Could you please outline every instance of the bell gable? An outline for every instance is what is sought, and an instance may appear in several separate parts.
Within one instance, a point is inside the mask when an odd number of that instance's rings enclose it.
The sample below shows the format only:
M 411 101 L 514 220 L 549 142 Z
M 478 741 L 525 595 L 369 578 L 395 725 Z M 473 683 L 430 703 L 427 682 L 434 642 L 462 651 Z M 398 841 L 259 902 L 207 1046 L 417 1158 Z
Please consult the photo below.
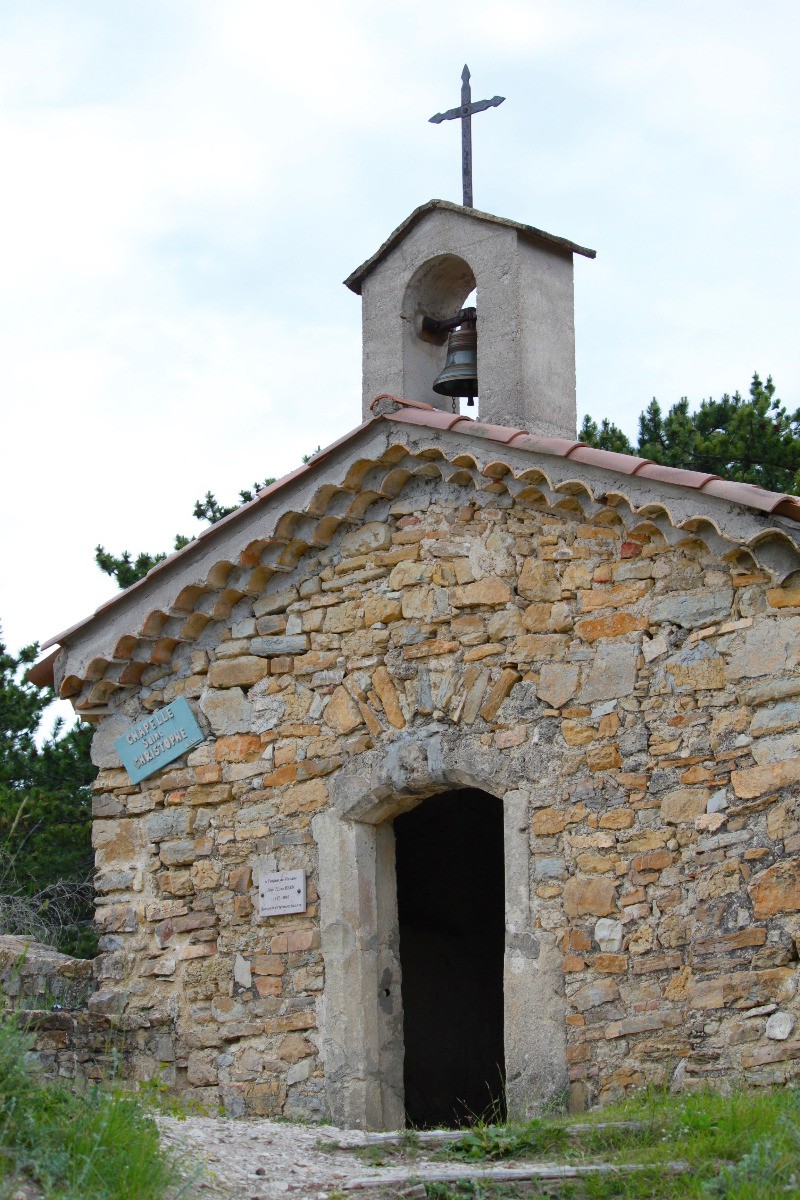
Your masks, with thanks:
M 445 321 L 457 313 L 472 290 L 477 287 L 477 363 L 481 420 L 498 425 L 517 426 L 543 436 L 574 437 L 576 427 L 573 254 L 594 258 L 595 252 L 536 228 L 436 199 L 415 211 L 371 258 L 350 275 L 344 283 L 362 297 L 363 353 L 363 413 L 366 418 L 373 396 L 384 391 L 446 411 L 458 411 L 450 397 L 437 395 L 432 386 L 445 365 L 446 340 L 433 341 L 422 327 L 426 317 Z

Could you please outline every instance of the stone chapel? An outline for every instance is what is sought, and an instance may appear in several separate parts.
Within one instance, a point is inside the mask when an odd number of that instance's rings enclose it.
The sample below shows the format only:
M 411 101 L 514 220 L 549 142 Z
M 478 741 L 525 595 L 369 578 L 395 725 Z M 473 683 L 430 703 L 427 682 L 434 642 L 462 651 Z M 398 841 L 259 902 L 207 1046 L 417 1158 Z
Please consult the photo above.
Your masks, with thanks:
M 471 1113 L 531 1115 L 567 1092 L 574 1110 L 655 1080 L 679 1087 L 789 1081 L 800 1076 L 800 755 L 800 499 L 587 446 L 576 441 L 573 258 L 595 252 L 532 227 L 436 199 L 417 209 L 345 283 L 363 299 L 363 422 L 50 643 L 52 654 L 34 670 L 94 724 L 97 921 L 102 938 L 90 1008 L 126 1032 L 130 1070 L 237 1113 L 280 1115 L 375 1129 L 454 1122 Z M 426 335 L 425 320 L 450 320 L 477 288 L 477 420 L 431 388 L 445 361 L 445 338 Z M 179 707 L 185 723 L 160 743 L 159 722 L 175 722 Z

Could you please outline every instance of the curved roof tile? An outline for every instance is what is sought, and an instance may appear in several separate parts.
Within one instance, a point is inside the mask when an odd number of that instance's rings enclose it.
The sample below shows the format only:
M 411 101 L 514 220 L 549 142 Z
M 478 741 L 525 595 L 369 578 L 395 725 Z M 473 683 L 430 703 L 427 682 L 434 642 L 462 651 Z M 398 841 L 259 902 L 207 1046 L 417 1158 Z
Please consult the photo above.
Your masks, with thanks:
M 93 615 L 45 642 L 43 649 L 75 642 L 80 631 L 122 604 L 132 612 L 141 606 L 138 596 L 181 559 L 205 572 L 202 578 L 185 579 L 163 611 L 157 605 L 121 639 L 118 633 L 107 653 L 118 663 L 140 655 L 139 638 L 149 642 L 148 661 L 159 661 L 176 636 L 188 637 L 210 619 L 204 612 L 210 603 L 216 616 L 229 610 L 239 597 L 262 590 L 274 574 L 291 571 L 309 546 L 327 544 L 340 524 L 358 520 L 374 500 L 393 497 L 411 476 L 435 474 L 489 490 L 507 490 L 513 495 L 529 496 L 532 490 L 548 503 L 578 502 L 590 518 L 602 512 L 606 492 L 628 506 L 631 526 L 651 521 L 673 542 L 706 525 L 732 549 L 725 556 L 759 558 L 779 577 L 795 571 L 800 557 L 797 534 L 773 525 L 757 525 L 746 538 L 721 528 L 719 506 L 709 511 L 679 503 L 679 492 L 708 497 L 800 524 L 800 499 L 747 484 L 721 480 L 714 476 L 657 465 L 645 459 L 596 449 L 568 439 L 538 437 L 516 429 L 483 423 L 417 403 L 384 396 L 374 406 L 376 416 L 312 457 L 310 461 L 258 493 L 256 497 L 202 532 L 196 540 L 159 563 L 144 578 L 100 606 Z M 321 478 L 315 490 L 307 490 L 300 511 L 288 507 L 296 482 L 306 482 L 340 448 L 354 445 L 364 431 L 379 431 L 384 423 L 408 430 L 409 444 L 387 439 L 378 458 L 338 456 L 337 481 Z M 616 475 L 607 488 L 595 477 L 577 478 L 551 469 L 545 460 L 525 466 L 517 456 L 520 451 L 591 468 Z M 255 540 L 245 533 L 253 511 L 265 506 L 285 491 L 287 508 L 277 513 L 271 533 L 266 530 Z M 209 561 L 208 544 L 234 531 L 239 522 L 247 544 L 236 549 L 233 562 L 223 554 L 206 569 L 199 564 Z M 423 438 L 426 428 L 434 438 L 448 433 L 475 438 L 475 456 L 456 446 L 448 459 L 447 446 Z M 634 495 L 621 488 L 621 476 L 671 487 L 662 499 L 636 487 Z M 51 681 L 55 655 L 31 667 L 30 678 L 39 685 Z M 488 442 L 506 447 L 511 458 L 487 457 L 480 447 Z M 92 676 L 110 659 L 103 656 L 91 662 Z M 77 677 L 71 672 L 63 687 L 73 695 Z M 171 626 L 181 613 L 180 635 Z M 128 670 L 127 682 L 137 674 Z
M 516 436 L 512 443 L 515 447 L 542 454 L 548 454 L 565 458 L 569 456 L 570 452 L 582 444 L 578 441 L 549 437 L 545 437 L 528 433 L 521 433 Z
M 549 454 L 621 474 L 632 475 L 671 485 L 704 491 L 708 494 L 769 513 L 782 509 L 781 514 L 800 521 L 800 502 L 797 497 L 769 491 L 757 485 L 723 480 L 712 474 L 665 466 L 637 456 L 595 448 L 578 441 L 541 437 L 522 430 L 482 423 L 464 415 L 454 419 L 429 406 L 392 397 L 399 410 L 386 416 L 389 420 L 431 428 L 444 428 L 542 454 Z M 446 425 L 442 417 L 452 422 Z
M 715 475 L 662 465 L 649 461 L 639 468 L 636 473 L 641 478 L 649 478 L 656 482 L 668 483 L 677 486 L 695 489 L 702 489 L 708 482 L 717 478 Z
M 717 477 L 713 477 L 701 487 L 706 494 L 771 513 L 786 499 L 784 495 L 765 490 L 756 485 L 736 481 L 724 480 Z
M 566 456 L 573 462 L 580 462 L 625 474 L 634 475 L 652 461 L 621 453 L 594 448 L 579 442 Z

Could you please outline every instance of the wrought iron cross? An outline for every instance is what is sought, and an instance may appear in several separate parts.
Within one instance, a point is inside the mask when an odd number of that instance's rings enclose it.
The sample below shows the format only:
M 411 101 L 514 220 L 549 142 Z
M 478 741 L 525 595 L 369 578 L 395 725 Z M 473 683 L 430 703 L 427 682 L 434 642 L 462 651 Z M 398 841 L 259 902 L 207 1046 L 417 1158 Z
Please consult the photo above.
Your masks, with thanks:
M 460 118 L 462 131 L 462 169 L 463 203 L 464 207 L 473 207 L 471 119 L 472 115 L 492 107 L 498 107 L 506 97 L 495 96 L 491 99 L 473 103 L 471 99 L 470 74 L 469 67 L 465 63 L 461 76 L 462 82 L 460 106 L 442 113 L 437 113 L 428 120 L 432 123 L 441 123 L 442 121 Z

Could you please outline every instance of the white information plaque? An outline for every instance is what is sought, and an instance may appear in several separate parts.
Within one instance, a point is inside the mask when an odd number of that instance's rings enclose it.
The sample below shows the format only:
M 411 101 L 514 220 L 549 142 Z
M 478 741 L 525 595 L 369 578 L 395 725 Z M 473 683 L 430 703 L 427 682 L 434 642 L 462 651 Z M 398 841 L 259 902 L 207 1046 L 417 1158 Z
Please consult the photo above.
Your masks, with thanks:
M 262 875 L 259 882 L 259 916 L 269 916 L 302 913 L 306 911 L 306 878 L 304 869 Z

